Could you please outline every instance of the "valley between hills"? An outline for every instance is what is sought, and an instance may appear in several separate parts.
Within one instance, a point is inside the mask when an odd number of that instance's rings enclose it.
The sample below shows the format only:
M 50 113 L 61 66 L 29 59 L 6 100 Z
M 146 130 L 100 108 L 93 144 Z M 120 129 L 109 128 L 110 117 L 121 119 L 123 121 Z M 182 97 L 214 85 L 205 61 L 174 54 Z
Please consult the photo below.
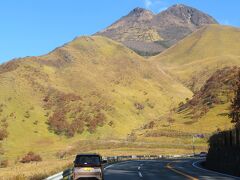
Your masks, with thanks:
M 192 137 L 197 134 L 204 134 L 204 139 L 197 139 L 194 143 L 197 152 L 206 151 L 208 147 L 207 140 L 215 131 L 230 129 L 233 125 L 228 115 L 231 101 L 233 97 L 240 64 L 240 28 L 220 25 L 211 17 L 185 5 L 176 5 L 158 15 L 154 15 L 148 11 L 137 8 L 122 19 L 107 29 L 92 36 L 81 36 L 43 56 L 15 59 L 0 65 L 0 143 L 1 157 L 9 161 L 9 167 L 17 167 L 29 178 L 32 174 L 28 169 L 31 165 L 19 165 L 19 161 L 27 153 L 31 151 L 40 155 L 43 160 L 36 165 L 36 169 L 40 169 L 39 174 L 61 168 L 70 162 L 68 157 L 80 152 L 95 152 L 103 155 L 184 154 L 192 153 Z M 0 171 L 0 176 L 13 174 L 8 167 Z M 162 16 L 171 17 L 170 22 L 164 22 Z M 181 34 L 175 35 L 176 29 L 184 29 Z M 148 48 L 157 45 L 155 50 L 151 53 Z M 168 46 L 161 49 L 163 42 L 168 42 Z M 49 169 L 48 163 L 56 164 Z M 167 33 L 169 28 L 175 30 Z M 150 35 L 144 38 L 142 35 Z M 159 18 L 161 23 L 157 23 Z

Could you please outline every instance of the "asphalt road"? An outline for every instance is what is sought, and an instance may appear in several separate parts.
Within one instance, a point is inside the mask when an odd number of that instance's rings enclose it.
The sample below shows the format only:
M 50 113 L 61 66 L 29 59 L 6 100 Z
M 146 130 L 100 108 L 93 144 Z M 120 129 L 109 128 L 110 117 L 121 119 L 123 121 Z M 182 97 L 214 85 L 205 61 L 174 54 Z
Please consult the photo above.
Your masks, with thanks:
M 105 180 L 162 180 L 184 180 L 188 179 L 193 180 L 231 180 L 240 179 L 240 178 L 236 178 L 220 174 L 199 169 L 193 166 L 192 163 L 198 161 L 195 159 L 184 159 L 180 160 L 151 160 L 129 161 L 111 165 L 105 168 Z

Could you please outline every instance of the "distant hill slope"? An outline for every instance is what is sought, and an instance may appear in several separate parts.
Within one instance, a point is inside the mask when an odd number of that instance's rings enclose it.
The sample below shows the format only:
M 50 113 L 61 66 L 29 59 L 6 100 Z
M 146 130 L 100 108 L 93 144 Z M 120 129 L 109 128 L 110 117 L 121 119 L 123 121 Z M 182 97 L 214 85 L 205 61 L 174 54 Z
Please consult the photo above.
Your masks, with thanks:
M 7 138 L 3 141 L 3 146 L 6 156 L 11 157 L 15 157 L 29 151 L 46 152 L 46 145 L 48 150 L 56 153 L 57 149 L 65 148 L 70 145 L 81 140 L 107 140 L 116 139 L 125 140 L 132 131 L 137 128 L 158 116 L 167 112 L 169 108 L 172 104 L 177 104 L 187 97 L 191 97 L 192 92 L 179 83 L 174 80 L 161 70 L 129 49 L 118 43 L 104 37 L 96 36 L 91 37 L 80 37 L 62 47 L 56 49 L 47 55 L 39 57 L 29 57 L 9 62 L 0 66 L 0 95 L 1 129 L 6 129 L 8 134 Z
M 192 118 L 193 119 L 198 119 L 206 115 L 207 112 L 213 108 L 217 106 L 221 106 L 225 104 L 229 104 L 232 100 L 234 96 L 234 91 L 237 87 L 237 84 L 240 71 L 240 67 L 226 67 L 222 69 L 217 70 L 206 82 L 200 90 L 194 94 L 193 98 L 189 99 L 186 103 L 182 103 L 177 110 L 180 113 L 188 111 L 188 116 Z M 226 116 L 228 116 L 226 112 L 219 112 L 219 115 Z M 227 108 L 226 111 L 228 110 Z
M 234 95 L 233 93 L 239 72 L 240 58 L 240 47 L 238 43 L 240 36 L 240 31 L 238 28 L 216 25 L 212 25 L 203 28 L 194 33 L 181 41 L 174 46 L 158 56 L 152 57 L 149 61 L 159 67 L 163 68 L 171 77 L 178 80 L 195 92 L 192 98 L 187 98 L 176 107 L 173 107 L 168 113 L 149 123 L 142 127 L 137 133 L 140 139 L 144 141 L 162 142 L 166 139 L 173 143 L 177 141 L 180 144 L 192 144 L 191 137 L 196 134 L 202 134 L 206 137 L 203 139 L 196 139 L 197 144 L 200 145 L 207 141 L 213 131 L 224 130 L 234 127 L 228 115 L 231 101 Z
M 211 24 L 215 24 L 218 22 L 210 16 L 194 8 L 179 4 L 173 6 L 162 12 L 156 15 L 149 11 L 141 8 L 137 8 L 132 11 L 126 16 L 123 17 L 119 20 L 107 28 L 102 31 L 97 33 L 97 35 L 105 36 L 117 41 L 121 42 L 141 55 L 149 56 L 157 54 L 161 52 L 174 44 L 199 28 L 205 25 Z
M 182 82 L 193 91 L 198 91 L 203 85 L 210 76 L 217 70 L 227 66 L 231 66 L 240 65 L 240 47 L 238 42 L 240 41 L 240 29 L 232 27 L 216 25 L 209 25 L 211 26 L 204 27 L 181 41 L 174 46 L 158 56 L 152 57 L 151 61 L 152 61 L 162 68 L 174 77 Z
M 216 71 L 206 82 L 198 92 L 194 93 L 193 97 L 185 100 L 179 104 L 178 108 L 173 108 L 169 113 L 163 116 L 159 117 L 159 119 L 151 122 L 142 127 L 137 133 L 142 141 L 147 141 L 164 142 L 165 139 L 168 139 L 168 141 L 173 143 L 177 141 L 179 144 L 183 144 L 187 145 L 192 143 L 192 136 L 198 134 L 203 134 L 205 139 L 200 139 L 196 138 L 195 141 L 196 145 L 201 145 L 204 141 L 206 142 L 213 132 L 224 130 L 228 130 L 234 126 L 234 124 L 231 124 L 231 120 L 228 115 L 231 103 L 234 96 L 234 90 L 236 87 L 239 76 L 240 68 L 238 67 L 226 67 Z

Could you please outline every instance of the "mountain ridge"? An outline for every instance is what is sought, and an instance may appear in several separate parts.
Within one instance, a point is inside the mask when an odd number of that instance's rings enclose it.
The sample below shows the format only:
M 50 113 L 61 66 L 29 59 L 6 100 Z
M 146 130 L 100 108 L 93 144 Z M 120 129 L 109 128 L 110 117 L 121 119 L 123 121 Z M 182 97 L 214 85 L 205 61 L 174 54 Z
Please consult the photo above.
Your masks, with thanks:
M 0 76 L 1 81 L 0 86 L 0 111 L 1 115 L 0 128 L 7 129 L 8 135 L 2 142 L 6 157 L 13 158 L 22 155 L 23 152 L 33 151 L 42 152 L 46 151 L 45 147 L 38 145 L 38 142 L 52 143 L 48 145 L 49 151 L 63 150 L 68 145 L 73 145 L 82 140 L 95 141 L 96 139 L 101 140 L 126 140 L 133 130 L 162 113 L 166 113 L 172 104 L 177 104 L 185 98 L 192 96 L 192 92 L 160 71 L 148 61 L 120 43 L 114 41 L 105 37 L 99 36 L 93 36 L 91 37 L 80 37 L 58 48 L 46 55 L 38 57 L 28 57 L 15 61 L 11 61 L 4 65 L 0 66 L 1 71 Z M 4 127 L 7 122 L 7 128 Z M 170 99 L 174 96 L 174 100 Z
M 148 10 L 141 8 L 136 8 L 129 13 L 128 15 L 124 16 L 114 23 L 105 29 L 95 34 L 105 36 L 122 43 L 139 54 L 141 55 L 150 56 L 158 54 L 166 49 L 170 47 L 183 38 L 196 30 L 200 27 L 209 24 L 213 24 L 218 23 L 215 19 L 208 15 L 194 8 L 184 5 L 175 5 L 170 7 L 166 10 L 156 14 Z
M 209 25 L 202 28 L 180 41 L 175 45 L 158 55 L 150 58 L 165 70 L 184 84 L 194 92 L 198 91 L 202 86 L 207 79 L 218 69 L 220 69 L 226 66 L 234 66 L 239 65 L 239 53 L 237 41 L 239 38 L 239 28 L 227 26 L 219 25 Z

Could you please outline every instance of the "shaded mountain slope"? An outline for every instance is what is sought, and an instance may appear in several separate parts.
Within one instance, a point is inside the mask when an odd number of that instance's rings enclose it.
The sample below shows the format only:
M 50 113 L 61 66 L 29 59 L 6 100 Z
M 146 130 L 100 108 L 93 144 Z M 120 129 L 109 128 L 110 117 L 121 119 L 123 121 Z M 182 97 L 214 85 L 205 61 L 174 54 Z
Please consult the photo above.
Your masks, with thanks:
M 123 17 L 119 20 L 107 28 L 102 31 L 97 33 L 97 35 L 105 36 L 117 41 L 121 42 L 141 55 L 147 56 L 157 54 L 161 52 L 174 44 L 199 28 L 199 27 L 210 24 L 215 24 L 218 22 L 210 16 L 194 8 L 179 4 L 173 6 L 162 12 L 156 15 L 149 11 L 141 8 L 137 8 L 132 11 L 126 16 Z

